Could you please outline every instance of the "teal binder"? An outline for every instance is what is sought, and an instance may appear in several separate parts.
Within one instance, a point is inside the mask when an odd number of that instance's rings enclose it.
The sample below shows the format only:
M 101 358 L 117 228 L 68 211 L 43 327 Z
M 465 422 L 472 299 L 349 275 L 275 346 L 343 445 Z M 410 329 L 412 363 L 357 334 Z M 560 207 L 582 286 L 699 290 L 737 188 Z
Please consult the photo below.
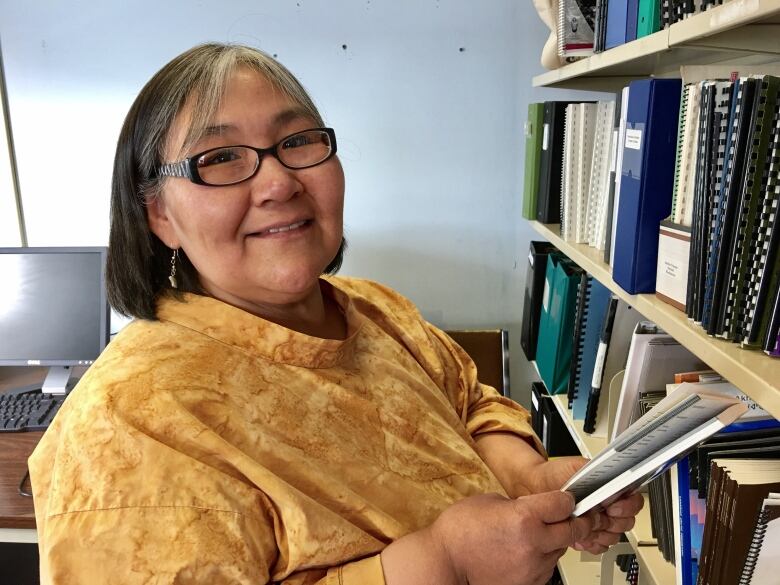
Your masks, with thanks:
M 577 290 L 583 270 L 563 255 L 552 253 L 548 256 L 536 354 L 537 365 L 540 375 L 550 394 L 567 393 L 570 372 L 573 340 L 573 330 L 576 308 Z
M 535 221 L 537 212 L 537 194 L 539 186 L 540 161 L 542 148 L 543 132 L 544 103 L 530 103 L 528 107 L 528 117 L 525 127 L 525 158 L 524 175 L 523 218 Z
M 636 38 L 647 36 L 660 30 L 660 2 L 657 0 L 639 0 L 637 24 Z

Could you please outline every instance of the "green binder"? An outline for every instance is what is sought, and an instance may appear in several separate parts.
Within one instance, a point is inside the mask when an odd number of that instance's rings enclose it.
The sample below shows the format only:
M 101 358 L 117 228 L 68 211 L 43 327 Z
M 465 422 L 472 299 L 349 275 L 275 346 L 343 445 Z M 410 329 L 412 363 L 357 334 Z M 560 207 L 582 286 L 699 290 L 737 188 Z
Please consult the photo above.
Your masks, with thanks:
M 661 3 L 657 0 L 639 0 L 638 7 L 637 27 L 636 38 L 640 38 L 656 32 L 660 30 L 660 11 Z
M 543 123 L 544 103 L 531 103 L 528 107 L 528 116 L 525 128 L 525 159 L 523 209 L 523 218 L 535 221 L 537 209 L 537 194 L 539 182 L 540 162 L 543 134 Z
M 551 253 L 548 256 L 537 346 L 536 359 L 540 375 L 550 394 L 567 393 L 572 353 L 573 331 L 576 308 L 577 289 L 581 279 L 582 269 L 561 254 Z

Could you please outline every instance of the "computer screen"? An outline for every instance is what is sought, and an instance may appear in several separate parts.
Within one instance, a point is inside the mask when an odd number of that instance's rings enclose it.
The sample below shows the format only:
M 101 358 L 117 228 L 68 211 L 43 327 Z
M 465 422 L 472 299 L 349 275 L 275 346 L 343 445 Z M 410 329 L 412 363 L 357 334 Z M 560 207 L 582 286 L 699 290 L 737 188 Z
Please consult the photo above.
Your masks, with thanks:
M 106 297 L 104 278 L 106 248 L 97 247 L 63 248 L 0 248 L 0 365 L 82 366 L 92 364 L 109 341 L 109 307 Z

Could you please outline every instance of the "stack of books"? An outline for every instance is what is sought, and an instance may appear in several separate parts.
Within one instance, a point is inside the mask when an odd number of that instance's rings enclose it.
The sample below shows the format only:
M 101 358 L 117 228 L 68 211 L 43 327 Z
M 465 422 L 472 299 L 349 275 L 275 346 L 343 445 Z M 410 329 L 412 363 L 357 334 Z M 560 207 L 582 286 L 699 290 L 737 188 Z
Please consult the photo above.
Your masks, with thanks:
M 739 343 L 744 347 L 761 348 L 770 355 L 780 354 L 780 216 L 777 212 L 780 184 L 780 78 L 768 75 L 756 75 L 727 80 L 708 80 L 685 85 L 681 107 L 672 213 L 670 219 L 677 226 L 690 229 L 690 243 L 684 305 L 687 316 L 712 335 Z

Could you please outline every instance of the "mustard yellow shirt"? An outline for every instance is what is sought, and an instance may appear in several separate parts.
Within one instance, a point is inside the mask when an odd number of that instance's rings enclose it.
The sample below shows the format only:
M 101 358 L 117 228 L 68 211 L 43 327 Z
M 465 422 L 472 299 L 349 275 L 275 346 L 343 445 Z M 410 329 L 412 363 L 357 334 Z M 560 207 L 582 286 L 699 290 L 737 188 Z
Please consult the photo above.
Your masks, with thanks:
M 469 495 L 504 490 L 474 450 L 473 436 L 492 431 L 511 431 L 538 445 L 525 410 L 477 381 L 475 366 L 462 349 L 440 331 L 424 321 L 411 303 L 384 286 L 364 280 L 329 278 L 321 283 L 347 316 L 348 336 L 344 341 L 319 339 L 300 334 L 209 297 L 187 294 L 181 302 L 168 297 L 159 302 L 157 322 L 135 320 L 116 337 L 73 390 L 30 459 L 40 550 L 42 583 L 59 585 L 154 584 L 303 584 L 378 585 L 384 583 L 379 552 L 394 539 L 429 525 L 450 504 Z

